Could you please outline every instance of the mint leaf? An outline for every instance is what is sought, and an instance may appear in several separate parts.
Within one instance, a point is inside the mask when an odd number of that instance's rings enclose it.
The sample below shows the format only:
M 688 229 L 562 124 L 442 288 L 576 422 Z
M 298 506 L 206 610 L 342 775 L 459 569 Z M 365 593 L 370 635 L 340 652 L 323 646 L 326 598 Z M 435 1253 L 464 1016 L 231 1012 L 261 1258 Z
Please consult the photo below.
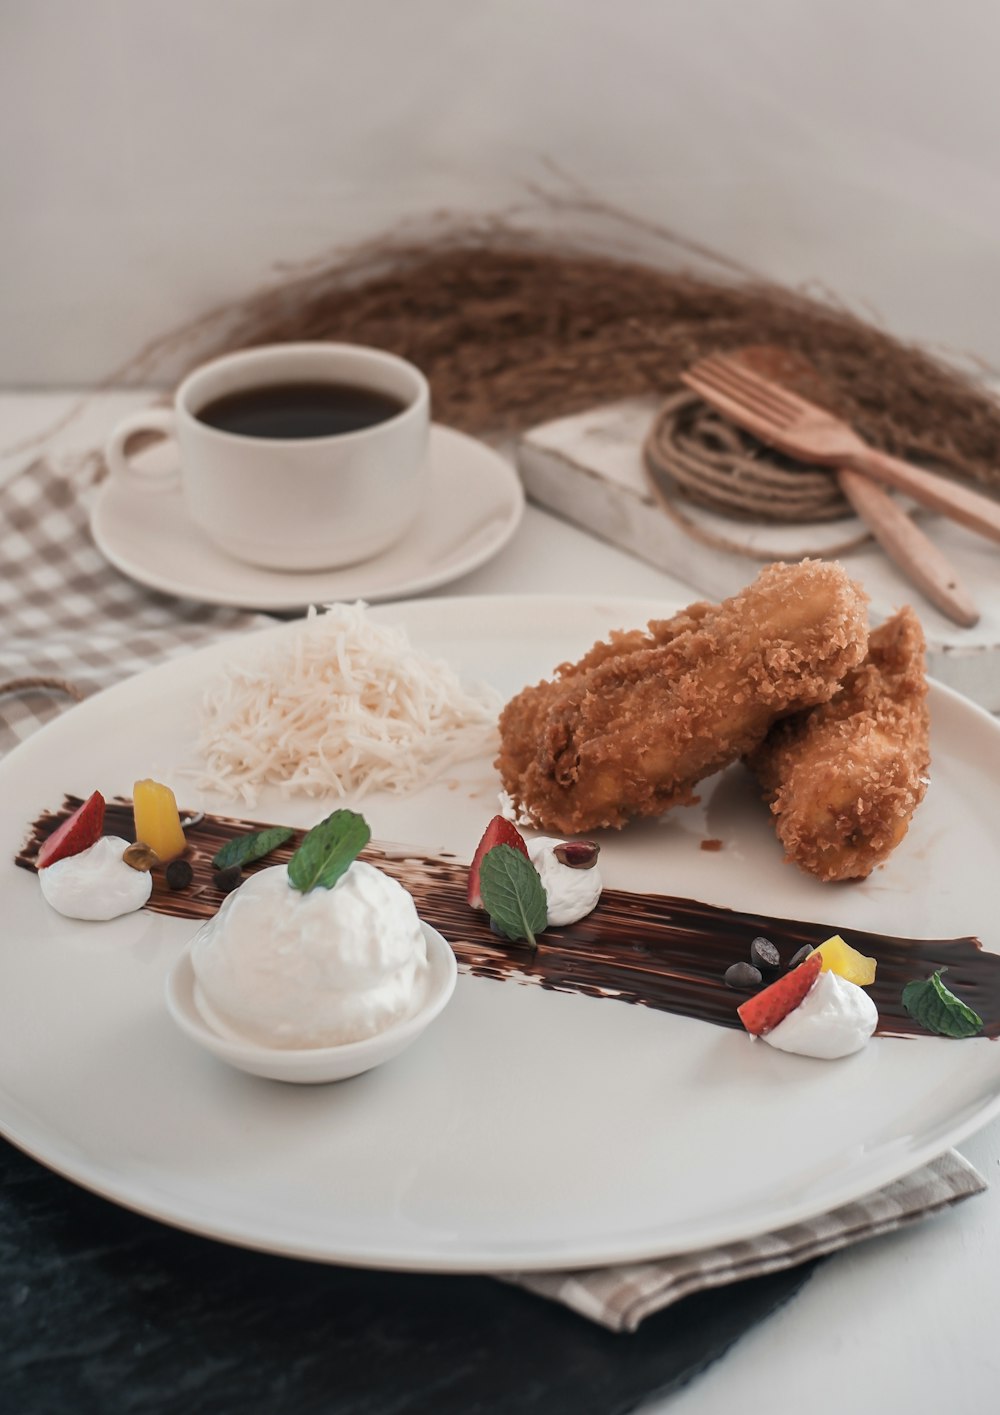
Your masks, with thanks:
M 520 850 L 502 843 L 490 849 L 483 858 L 480 870 L 480 887 L 483 903 L 491 918 L 510 940 L 527 940 L 533 948 L 537 946 L 536 934 L 543 930 L 547 923 L 547 899 L 539 874 L 528 858 Z
M 929 979 L 913 981 L 905 986 L 902 993 L 902 1001 L 905 1009 L 920 1025 L 932 1032 L 952 1038 L 967 1038 L 978 1034 L 983 1028 L 982 1018 L 949 990 L 941 980 L 942 969 L 935 972 Z
M 236 865 L 241 866 L 263 858 L 294 835 L 294 829 L 283 827 L 275 827 L 239 836 L 227 842 L 212 858 L 212 864 L 215 869 L 220 870 Z
M 362 815 L 342 808 L 334 812 L 309 831 L 288 864 L 288 875 L 291 886 L 305 894 L 316 887 L 331 889 L 370 840 L 370 828 Z

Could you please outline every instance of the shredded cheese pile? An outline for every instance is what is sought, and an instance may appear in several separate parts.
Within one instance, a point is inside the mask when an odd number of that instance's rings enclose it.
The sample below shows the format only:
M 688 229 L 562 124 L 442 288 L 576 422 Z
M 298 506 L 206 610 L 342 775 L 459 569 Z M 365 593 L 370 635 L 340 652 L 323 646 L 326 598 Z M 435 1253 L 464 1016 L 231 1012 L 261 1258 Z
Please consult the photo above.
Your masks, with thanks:
M 456 763 L 494 747 L 501 698 L 489 688 L 465 689 L 451 666 L 415 650 L 404 630 L 372 623 L 364 603 L 333 605 L 319 615 L 313 608 L 290 637 L 250 667 L 232 666 L 204 699 L 199 747 L 205 764 L 202 785 L 236 795 L 252 806 L 261 787 L 272 784 L 286 792 L 358 798 L 375 788 L 401 793 L 417 790 Z

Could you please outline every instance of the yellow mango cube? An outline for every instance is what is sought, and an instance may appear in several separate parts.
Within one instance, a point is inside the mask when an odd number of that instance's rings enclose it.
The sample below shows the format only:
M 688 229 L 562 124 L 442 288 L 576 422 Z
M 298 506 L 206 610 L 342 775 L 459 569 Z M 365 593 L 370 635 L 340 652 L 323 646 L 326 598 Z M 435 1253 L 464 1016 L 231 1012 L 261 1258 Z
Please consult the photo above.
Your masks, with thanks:
M 850 946 L 838 935 L 833 935 L 815 950 L 822 957 L 822 971 L 834 972 L 851 982 L 863 987 L 870 985 L 875 981 L 877 964 L 875 959 L 865 956 Z
M 167 786 L 150 778 L 134 782 L 133 803 L 136 838 L 152 848 L 161 863 L 165 863 L 182 854 L 186 847 L 186 841 L 173 791 Z

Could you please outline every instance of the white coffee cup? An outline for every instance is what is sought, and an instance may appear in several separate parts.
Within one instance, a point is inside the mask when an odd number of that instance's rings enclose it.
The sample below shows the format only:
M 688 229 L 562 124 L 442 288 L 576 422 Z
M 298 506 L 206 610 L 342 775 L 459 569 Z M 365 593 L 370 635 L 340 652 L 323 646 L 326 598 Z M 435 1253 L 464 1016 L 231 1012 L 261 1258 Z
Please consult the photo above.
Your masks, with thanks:
M 426 489 L 431 397 L 425 377 L 415 366 L 392 354 L 363 346 L 318 342 L 260 347 L 217 358 L 200 366 L 180 383 L 171 409 L 146 409 L 117 424 L 105 452 L 111 473 L 152 489 L 180 486 L 191 520 L 220 548 L 242 561 L 277 570 L 317 570 L 352 564 L 375 556 L 401 538 L 414 519 Z M 388 395 L 402 404 L 399 413 L 357 430 L 313 437 L 278 438 L 223 431 L 199 420 L 198 412 L 225 395 L 276 385 L 319 382 L 355 386 Z M 132 470 L 125 450 L 127 441 L 140 432 L 160 432 L 178 441 L 180 470 L 156 476 Z

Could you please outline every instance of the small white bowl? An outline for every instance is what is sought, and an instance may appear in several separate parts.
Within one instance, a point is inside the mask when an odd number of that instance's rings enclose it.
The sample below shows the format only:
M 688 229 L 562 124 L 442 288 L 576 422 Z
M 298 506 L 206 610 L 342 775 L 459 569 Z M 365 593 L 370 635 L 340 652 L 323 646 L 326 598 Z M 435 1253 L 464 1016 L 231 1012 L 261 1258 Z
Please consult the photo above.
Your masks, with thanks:
M 421 920 L 430 968 L 427 996 L 417 1013 L 369 1039 L 323 1048 L 282 1049 L 229 1040 L 211 1029 L 196 1007 L 194 996 L 195 977 L 191 961 L 191 944 L 185 949 L 167 975 L 166 1003 L 173 1020 L 192 1040 L 237 1069 L 265 1078 L 301 1084 L 316 1084 L 342 1080 L 365 1072 L 397 1056 L 411 1044 L 442 1011 L 453 994 L 457 979 L 457 962 L 449 943 L 435 930 Z

